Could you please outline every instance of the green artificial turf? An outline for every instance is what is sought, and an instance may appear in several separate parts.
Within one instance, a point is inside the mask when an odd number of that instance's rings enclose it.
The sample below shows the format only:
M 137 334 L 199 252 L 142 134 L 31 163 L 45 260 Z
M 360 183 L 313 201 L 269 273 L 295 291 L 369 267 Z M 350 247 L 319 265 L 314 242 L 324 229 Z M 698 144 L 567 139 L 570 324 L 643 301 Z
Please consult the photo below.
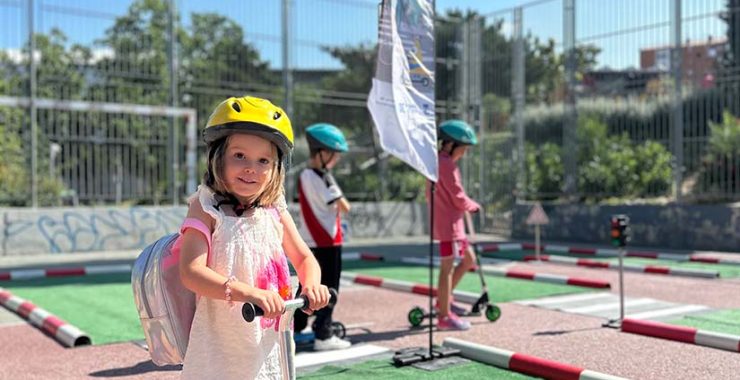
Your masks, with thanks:
M 418 380 L 425 379 L 534 379 L 532 377 L 502 369 L 489 365 L 473 361 L 444 369 L 432 372 L 409 366 L 397 368 L 389 361 L 376 360 L 345 366 L 328 365 L 315 372 L 298 376 L 299 379 L 329 379 L 333 380 L 350 379 L 371 379 L 376 380 L 387 379 L 391 380 L 402 379 Z
M 697 269 L 706 271 L 717 272 L 720 274 L 720 278 L 740 278 L 740 266 L 735 265 L 711 264 L 695 262 L 680 262 L 671 260 L 653 259 L 629 257 L 624 259 L 625 264 L 661 266 L 663 267 L 687 269 Z M 610 258 L 609 261 L 614 262 L 618 262 L 618 258 Z
M 740 309 L 728 309 L 693 315 L 687 315 L 679 319 L 666 322 L 666 323 L 692 327 L 703 330 L 740 336 Z
M 71 277 L 49 278 L 6 282 L 1 285 L 17 296 L 23 298 L 44 309 L 88 334 L 95 345 L 140 339 L 144 339 L 143 333 L 133 298 L 130 273 L 106 274 Z
M 497 303 L 536 298 L 562 294 L 590 292 L 594 289 L 575 286 L 563 285 L 500 277 L 486 276 L 489 292 L 492 302 Z M 428 284 L 428 269 L 423 266 L 399 263 L 367 262 L 357 261 L 359 262 L 345 262 L 343 270 L 355 272 L 373 276 L 405 281 L 422 284 Z M 477 273 L 467 273 L 460 282 L 456 290 L 460 290 L 477 293 L 481 291 L 480 279 Z M 438 272 L 434 270 L 433 281 L 436 287 Z

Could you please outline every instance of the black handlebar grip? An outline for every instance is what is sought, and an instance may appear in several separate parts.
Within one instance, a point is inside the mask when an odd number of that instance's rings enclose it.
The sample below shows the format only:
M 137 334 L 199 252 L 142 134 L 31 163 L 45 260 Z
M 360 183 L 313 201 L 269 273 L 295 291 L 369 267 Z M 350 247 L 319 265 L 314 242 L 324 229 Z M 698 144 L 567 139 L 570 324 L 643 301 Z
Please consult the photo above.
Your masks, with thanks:
M 250 303 L 245 303 L 242 308 L 242 315 L 245 321 L 252 322 L 256 317 L 264 315 L 264 310 L 260 307 L 254 304 Z M 336 290 L 332 288 L 329 288 L 330 296 L 329 306 L 332 306 L 336 304 L 338 296 Z M 307 297 L 303 293 L 297 298 L 303 299 L 303 305 L 300 310 L 306 310 L 309 306 L 309 302 Z
M 329 288 L 330 298 L 328 307 L 329 306 L 335 306 L 338 300 L 338 295 L 337 290 L 336 290 L 333 288 Z

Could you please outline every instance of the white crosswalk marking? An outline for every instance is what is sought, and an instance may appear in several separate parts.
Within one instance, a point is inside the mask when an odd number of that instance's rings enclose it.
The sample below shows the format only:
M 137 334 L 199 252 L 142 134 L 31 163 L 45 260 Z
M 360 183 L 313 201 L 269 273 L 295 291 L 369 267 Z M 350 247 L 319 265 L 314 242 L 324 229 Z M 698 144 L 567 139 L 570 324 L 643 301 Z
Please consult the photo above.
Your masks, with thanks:
M 355 359 L 363 357 L 381 354 L 390 351 L 387 348 L 369 344 L 360 344 L 347 349 L 324 352 L 304 352 L 296 354 L 295 359 L 295 365 L 296 369 L 321 365 L 334 362 L 338 362 Z
M 571 313 L 584 314 L 589 314 L 600 311 L 604 311 L 612 309 L 618 310 L 620 306 L 618 300 L 614 302 L 600 304 L 592 305 L 582 307 L 570 308 L 562 309 L 562 311 Z M 643 298 L 639 299 L 625 300 L 625 308 L 628 308 L 637 306 L 650 304 L 656 301 L 652 299 Z
M 706 311 L 710 310 L 707 306 L 699 305 L 674 305 L 674 307 L 664 309 L 632 314 L 627 315 L 627 317 L 638 319 L 665 319 L 669 318 L 671 319 L 680 317 L 687 314 L 702 311 Z
M 547 298 L 515 301 L 518 304 L 537 307 L 571 313 L 610 319 L 615 319 L 619 317 L 619 298 L 617 294 L 606 292 L 597 292 L 572 295 L 545 297 Z M 689 305 L 672 303 L 649 298 L 635 298 L 625 297 L 624 305 L 625 309 L 625 317 L 653 320 L 664 320 L 677 319 L 687 314 L 711 311 L 709 307 L 701 305 Z
M 525 300 L 517 301 L 515 303 L 546 308 L 550 308 L 548 305 L 566 304 L 572 302 L 577 302 L 593 300 L 600 298 L 611 298 L 611 294 L 606 292 L 601 292 L 599 293 L 585 293 L 573 295 L 559 296 L 530 300 Z

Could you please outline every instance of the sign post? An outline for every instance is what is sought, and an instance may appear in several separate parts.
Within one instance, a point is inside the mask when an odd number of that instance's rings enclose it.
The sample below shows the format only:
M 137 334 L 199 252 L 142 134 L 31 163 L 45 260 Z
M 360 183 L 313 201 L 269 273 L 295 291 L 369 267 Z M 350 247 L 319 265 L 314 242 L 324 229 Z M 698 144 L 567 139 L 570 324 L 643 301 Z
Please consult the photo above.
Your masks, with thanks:
M 549 219 L 546 214 L 540 202 L 536 202 L 532 208 L 529 214 L 525 223 L 528 225 L 535 225 L 535 250 L 536 260 L 539 264 L 540 260 L 541 245 L 540 242 L 540 226 L 542 225 L 549 224 Z

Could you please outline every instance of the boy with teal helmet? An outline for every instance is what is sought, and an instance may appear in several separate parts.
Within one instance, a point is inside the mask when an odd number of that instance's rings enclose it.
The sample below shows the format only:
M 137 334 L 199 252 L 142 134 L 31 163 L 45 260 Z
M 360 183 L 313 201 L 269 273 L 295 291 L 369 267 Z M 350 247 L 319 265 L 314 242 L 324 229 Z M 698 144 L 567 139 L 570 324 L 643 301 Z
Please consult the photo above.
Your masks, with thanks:
M 479 204 L 467 196 L 462 185 L 460 172 L 456 162 L 463 157 L 469 146 L 477 145 L 477 138 L 472 128 L 463 120 L 448 120 L 439 125 L 438 138 L 441 142 L 438 156 L 439 173 L 434 196 L 434 213 L 433 238 L 439 242 L 441 260 L 439 273 L 437 306 L 438 312 L 438 330 L 466 330 L 470 328 L 470 323 L 459 318 L 459 314 L 464 313 L 465 309 L 452 303 L 452 292 L 463 276 L 475 264 L 475 254 L 471 248 L 466 237 L 463 219 L 465 212 L 476 212 L 481 209 Z M 454 266 L 455 256 L 462 259 L 458 265 Z M 428 185 L 426 198 L 430 201 L 431 193 Z
M 336 165 L 341 155 L 348 151 L 348 145 L 342 132 L 336 126 L 326 123 L 320 123 L 309 126 L 305 131 L 310 151 L 308 167 L 301 172 L 298 185 L 298 195 L 302 221 L 299 231 L 321 266 L 321 283 L 329 287 L 339 290 L 342 266 L 341 257 L 343 238 L 341 228 L 341 213 L 347 213 L 350 209 L 350 205 L 331 173 L 331 169 Z M 312 325 L 315 336 L 314 350 L 318 351 L 348 348 L 351 343 L 334 335 L 332 328 L 333 307 L 327 307 L 315 313 L 316 318 Z M 307 314 L 295 313 L 294 326 L 297 333 L 303 330 L 307 325 Z

